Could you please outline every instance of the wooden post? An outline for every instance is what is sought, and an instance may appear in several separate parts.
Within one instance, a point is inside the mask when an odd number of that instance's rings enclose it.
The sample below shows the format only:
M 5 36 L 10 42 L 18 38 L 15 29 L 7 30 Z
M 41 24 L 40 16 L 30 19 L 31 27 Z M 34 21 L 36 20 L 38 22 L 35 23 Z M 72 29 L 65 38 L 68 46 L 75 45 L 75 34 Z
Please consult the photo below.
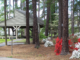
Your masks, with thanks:
M 5 23 L 5 45 L 7 45 L 7 38 L 6 27 L 6 0 L 4 0 L 4 11 Z

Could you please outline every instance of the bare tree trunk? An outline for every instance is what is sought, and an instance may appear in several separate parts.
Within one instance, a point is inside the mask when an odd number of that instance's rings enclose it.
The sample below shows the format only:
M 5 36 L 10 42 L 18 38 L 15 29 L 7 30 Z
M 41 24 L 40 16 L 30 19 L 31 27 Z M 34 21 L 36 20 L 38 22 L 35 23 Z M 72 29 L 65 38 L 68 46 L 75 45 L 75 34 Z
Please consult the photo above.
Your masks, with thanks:
M 50 3 L 47 3 L 47 17 L 45 30 L 45 36 L 49 36 L 48 35 L 49 23 L 50 11 Z
M 29 0 L 26 0 L 26 43 L 29 44 L 30 44 L 29 35 Z
M 10 8 L 11 2 L 11 0 L 9 0 L 9 20 L 10 18 L 10 10 L 11 6 Z
M 45 19 L 45 1 L 47 0 L 43 0 L 43 11 L 44 21 Z
M 12 34 L 14 37 L 14 28 L 12 28 Z
M 80 9 L 78 9 L 78 21 L 79 33 L 80 31 Z M 79 1 L 80 1 L 80 0 L 79 0 Z
M 13 17 L 15 17 L 15 13 L 14 4 L 14 0 L 13 1 Z
M 61 55 L 65 55 L 69 53 L 68 38 L 68 0 L 63 0 L 63 35 L 62 48 Z
M 6 2 L 7 4 L 6 0 L 4 0 L 4 11 L 5 23 L 5 45 L 7 45 L 7 37 L 6 26 Z
M 17 5 L 17 0 L 15 0 L 15 8 L 19 7 Z
M 40 0 L 38 0 L 38 17 L 40 17 Z
M 52 25 L 50 28 L 51 38 L 52 41 Z M 52 23 L 51 20 L 51 10 L 50 13 L 50 23 Z
M 78 19 L 78 24 L 77 24 L 79 28 L 78 30 L 79 30 L 80 33 L 80 20 L 79 22 L 80 16 L 78 15 L 80 15 L 79 11 L 80 13 L 79 9 L 77 13 Z
M 71 0 L 72 4 L 71 2 L 71 16 L 72 24 L 71 22 L 72 26 L 72 28 L 71 29 L 73 30 L 71 30 L 73 35 L 74 33 L 74 10 L 73 12 L 74 4 L 74 0 Z
M 21 1 L 21 10 L 23 10 L 22 7 L 22 0 Z
M 62 33 L 63 29 L 63 10 L 62 6 L 63 8 L 62 2 L 64 1 L 60 0 L 59 1 L 59 24 L 58 29 L 59 27 L 58 31 L 58 35 L 60 39 L 61 39 L 63 32 Z
M 33 44 L 35 44 L 35 35 L 34 28 L 32 28 L 33 30 L 32 29 L 33 39 Z
M 35 48 L 39 48 L 39 44 L 40 46 L 39 41 L 38 30 L 38 26 L 36 13 L 36 0 L 32 0 L 33 8 L 33 30 L 35 37 L 34 35 L 35 39 Z

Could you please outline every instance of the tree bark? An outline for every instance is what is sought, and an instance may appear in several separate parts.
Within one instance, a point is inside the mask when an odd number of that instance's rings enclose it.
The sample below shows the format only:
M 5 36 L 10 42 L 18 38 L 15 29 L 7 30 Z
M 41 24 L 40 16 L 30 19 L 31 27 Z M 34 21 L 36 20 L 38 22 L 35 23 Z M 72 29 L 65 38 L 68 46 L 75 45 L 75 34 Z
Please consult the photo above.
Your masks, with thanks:
M 80 10 L 78 10 L 77 14 L 78 18 L 77 21 L 78 19 L 78 24 L 77 24 L 79 28 L 78 30 L 80 33 L 80 24 L 79 26 L 80 22 L 79 19 L 80 21 L 80 15 L 79 17 L 80 13 L 79 14 Z
M 14 4 L 14 0 L 13 1 L 13 17 L 15 17 L 15 13 Z
M 29 35 L 29 0 L 26 0 L 26 43 L 29 44 L 30 44 Z
M 45 4 L 46 0 L 43 0 L 43 11 L 44 21 L 45 19 Z
M 32 28 L 32 32 L 33 38 L 33 44 L 35 44 L 35 35 L 34 28 Z
M 17 5 L 17 0 L 15 0 L 15 8 L 19 7 Z
M 62 2 L 64 1 L 60 0 L 59 1 L 59 24 L 58 29 L 59 27 L 58 31 L 58 35 L 61 40 L 62 36 L 63 32 L 62 33 L 63 29 L 63 10 L 62 6 L 63 8 Z
M 71 2 L 71 17 L 72 23 L 71 23 L 72 25 L 71 30 L 73 35 L 74 33 L 74 10 L 73 12 L 74 4 L 74 0 L 71 0 L 72 4 Z
M 50 17 L 49 19 L 50 15 L 50 5 L 51 4 L 47 3 L 47 17 L 45 30 L 45 36 L 48 36 L 48 32 L 49 26 L 49 21 Z
M 80 33 L 80 10 L 78 10 L 78 21 L 79 31 Z
M 35 48 L 38 48 L 40 46 L 39 43 L 39 39 L 38 30 L 38 26 L 36 13 L 36 0 L 32 0 L 33 8 L 33 29 L 35 40 Z
M 40 17 L 40 0 L 38 0 L 38 17 Z
M 68 38 L 68 0 L 63 0 L 63 35 L 62 48 L 61 55 L 65 55 L 69 53 Z
M 6 26 L 6 2 L 7 4 L 6 0 L 4 0 L 4 11 L 5 23 L 5 45 L 7 45 L 7 37 Z
M 11 8 L 10 4 L 11 6 L 11 0 L 9 0 L 9 20 L 10 18 L 10 9 L 11 11 L 10 7 Z
M 12 34 L 14 37 L 14 28 L 12 28 Z
M 22 0 L 21 1 L 20 6 L 21 4 L 21 10 L 23 10 L 22 7 Z

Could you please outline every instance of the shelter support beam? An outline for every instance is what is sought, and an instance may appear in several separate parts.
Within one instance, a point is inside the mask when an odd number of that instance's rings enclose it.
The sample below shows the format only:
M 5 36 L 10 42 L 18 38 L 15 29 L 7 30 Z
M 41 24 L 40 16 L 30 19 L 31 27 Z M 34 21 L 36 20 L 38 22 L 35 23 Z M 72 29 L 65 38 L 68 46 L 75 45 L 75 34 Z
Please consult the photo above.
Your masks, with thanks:
M 18 29 L 22 26 L 13 26 L 16 31 L 16 39 L 18 39 L 18 33 L 17 35 Z

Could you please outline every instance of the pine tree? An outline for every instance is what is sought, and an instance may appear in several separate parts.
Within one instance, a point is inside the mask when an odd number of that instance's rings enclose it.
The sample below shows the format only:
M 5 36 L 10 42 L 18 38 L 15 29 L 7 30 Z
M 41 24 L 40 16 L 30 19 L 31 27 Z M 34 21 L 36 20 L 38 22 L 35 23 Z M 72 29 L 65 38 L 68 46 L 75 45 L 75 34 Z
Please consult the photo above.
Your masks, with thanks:
M 29 44 L 30 44 L 29 35 L 29 0 L 26 0 L 26 43 Z
M 63 0 L 63 35 L 62 48 L 61 55 L 65 55 L 69 53 L 68 40 L 68 0 Z
M 49 24 L 50 14 L 50 2 L 47 2 L 47 17 L 45 30 L 45 36 L 49 36 L 48 35 Z M 47 0 L 47 1 L 48 1 L 49 0 Z
M 35 42 L 35 48 L 38 48 L 39 46 L 39 39 L 38 30 L 38 26 L 36 13 L 36 0 L 32 0 L 33 8 L 33 35 L 34 33 L 33 37 Z
M 59 1 L 59 22 L 58 31 L 58 35 L 60 39 L 61 39 L 63 32 L 62 33 L 63 29 L 63 10 L 62 6 L 63 8 L 62 3 L 64 1 L 60 0 Z

